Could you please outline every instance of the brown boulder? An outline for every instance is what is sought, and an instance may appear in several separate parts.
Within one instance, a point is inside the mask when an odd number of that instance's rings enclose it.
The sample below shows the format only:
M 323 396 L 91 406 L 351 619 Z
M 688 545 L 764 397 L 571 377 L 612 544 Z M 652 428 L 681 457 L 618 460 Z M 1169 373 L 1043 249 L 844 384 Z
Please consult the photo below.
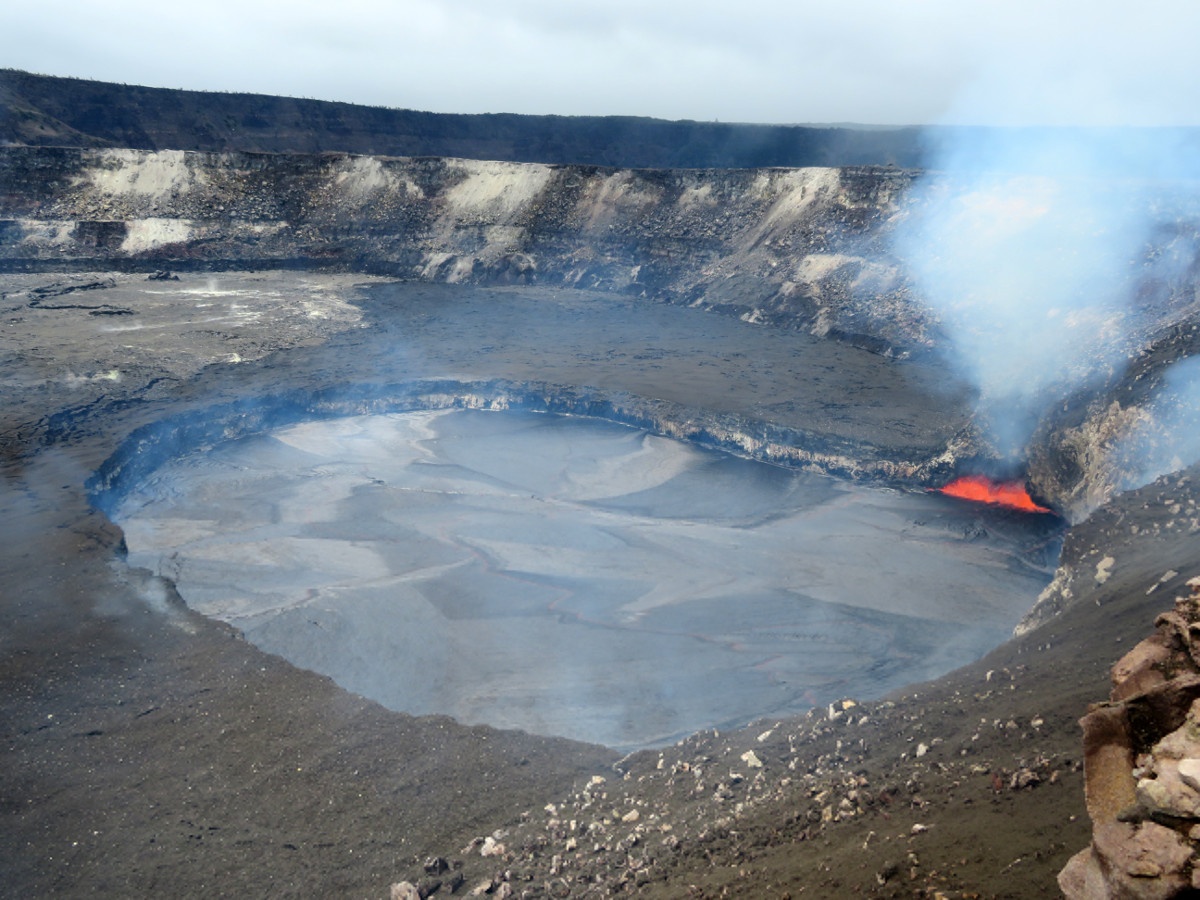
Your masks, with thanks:
M 1192 596 L 1177 598 L 1174 609 L 1156 618 L 1156 634 L 1138 644 L 1113 667 L 1111 701 L 1094 705 L 1082 720 L 1086 801 L 1093 828 L 1092 845 L 1074 856 L 1059 874 L 1058 884 L 1069 900 L 1165 900 L 1195 894 L 1194 880 L 1200 881 L 1200 729 L 1200 579 L 1191 580 Z
M 1119 701 L 1148 691 L 1166 682 L 1167 678 L 1162 671 L 1173 655 L 1169 639 L 1160 632 L 1141 642 L 1132 650 L 1119 660 L 1112 670 L 1112 701 Z

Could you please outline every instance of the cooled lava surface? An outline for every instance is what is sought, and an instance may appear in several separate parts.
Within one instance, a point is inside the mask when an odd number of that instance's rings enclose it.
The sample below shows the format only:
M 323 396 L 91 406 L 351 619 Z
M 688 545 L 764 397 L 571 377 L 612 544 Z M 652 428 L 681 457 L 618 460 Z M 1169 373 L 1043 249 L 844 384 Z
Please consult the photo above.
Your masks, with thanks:
M 235 626 L 253 643 L 395 710 L 584 740 L 626 750 L 669 743 L 707 727 L 740 725 L 767 715 L 796 715 L 846 696 L 870 698 L 970 663 L 1004 640 L 1052 575 L 1057 525 L 958 505 L 925 493 L 888 490 L 746 460 L 598 420 L 514 411 L 447 410 L 317 421 L 235 440 L 169 461 L 118 501 L 113 518 L 125 533 L 129 563 L 170 579 L 190 607 Z

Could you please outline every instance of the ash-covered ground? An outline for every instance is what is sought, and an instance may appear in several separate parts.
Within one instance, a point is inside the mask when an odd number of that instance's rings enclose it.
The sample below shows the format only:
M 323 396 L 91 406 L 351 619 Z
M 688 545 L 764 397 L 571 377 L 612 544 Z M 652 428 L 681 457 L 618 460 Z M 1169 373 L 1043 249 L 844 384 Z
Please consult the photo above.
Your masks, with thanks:
M 184 456 L 214 439 L 309 419 L 494 402 L 554 412 L 561 400 L 687 434 L 697 420 L 711 446 L 762 433 L 762 423 L 828 439 L 811 463 L 834 465 L 849 452 L 895 466 L 935 458 L 968 422 L 970 395 L 934 362 L 892 359 L 840 343 L 704 312 L 582 292 L 397 284 L 367 277 L 205 273 L 159 283 L 129 274 L 3 276 L 3 552 L 0 557 L 4 702 L 1 837 L 5 895 L 387 897 L 389 885 L 405 878 L 450 895 L 488 884 L 493 895 L 597 896 L 626 891 L 651 896 L 1054 896 L 1054 874 L 1087 840 L 1075 719 L 1106 692 L 1107 666 L 1148 629 L 1197 564 L 1195 487 L 1185 474 L 1169 476 L 1109 502 L 1067 533 L 1060 573 L 1070 573 L 1075 605 L 965 670 L 885 699 L 688 739 L 680 745 L 627 758 L 603 747 L 391 712 L 239 639 L 235 631 L 185 608 L 172 583 L 126 563 L 121 533 L 91 504 L 86 483 L 108 460 Z M 847 637 L 858 656 L 872 639 Z

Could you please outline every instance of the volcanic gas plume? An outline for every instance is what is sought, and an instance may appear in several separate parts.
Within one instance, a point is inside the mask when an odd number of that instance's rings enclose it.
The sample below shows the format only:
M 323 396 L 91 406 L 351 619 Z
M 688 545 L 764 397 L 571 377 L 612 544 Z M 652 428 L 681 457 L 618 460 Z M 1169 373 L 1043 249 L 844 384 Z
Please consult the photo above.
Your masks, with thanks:
M 1137 301 L 1153 288 L 1170 297 L 1194 256 L 1174 223 L 1195 216 L 1200 200 L 1195 188 L 1162 190 L 1162 177 L 1181 171 L 1183 155 L 1167 140 L 1151 146 L 1120 132 L 1030 130 L 1010 133 L 965 131 L 941 148 L 933 173 L 916 184 L 893 240 L 927 306 L 935 313 L 945 342 L 939 349 L 977 391 L 975 424 L 997 458 L 1019 467 L 1034 436 L 1069 395 L 1097 388 L 1125 363 L 1140 336 L 1162 325 L 1155 316 L 1178 314 Z M 1186 465 L 1196 456 L 1172 451 L 1166 455 Z M 1167 463 L 1146 474 L 1146 479 L 1173 466 Z M 1180 310 L 1188 294 L 1177 293 Z

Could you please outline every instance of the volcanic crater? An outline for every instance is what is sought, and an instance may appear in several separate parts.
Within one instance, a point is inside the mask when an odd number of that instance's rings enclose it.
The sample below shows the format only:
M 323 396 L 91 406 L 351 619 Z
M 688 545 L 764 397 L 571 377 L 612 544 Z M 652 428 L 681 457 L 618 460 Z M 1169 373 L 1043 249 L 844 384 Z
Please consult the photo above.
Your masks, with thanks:
M 384 896 L 403 877 L 450 895 L 465 883 L 510 896 L 585 896 L 600 890 L 659 896 L 780 896 L 818 885 L 825 896 L 903 895 L 898 859 L 921 890 L 1030 897 L 1086 839 L 1074 720 L 1103 688 L 1110 659 L 1150 625 L 1153 607 L 1199 567 L 1193 470 L 1147 479 L 1127 436 L 1163 441 L 1178 422 L 1162 413 L 1172 364 L 1197 352 L 1196 222 L 1182 219 L 1160 241 L 1190 264 L 1154 282 L 1121 362 L 1047 407 L 1023 458 L 1009 458 L 980 426 L 979 394 L 941 352 L 944 334 L 888 242 L 922 174 L 890 168 L 655 171 L 417 158 L 0 147 L 3 168 L 4 476 L 5 883 L 16 893 Z M 979 473 L 1018 479 L 1058 515 L 973 504 L 928 490 Z M 131 510 L 173 495 L 182 506 L 138 525 Z M 213 551 L 217 525 L 243 530 L 233 546 Z M 202 474 L 221 474 L 225 486 L 181 493 Z M 216 575 L 189 596 L 189 572 Z M 346 573 L 369 580 L 352 598 Z
M 360 391 L 346 385 L 312 398 L 264 399 L 262 409 L 204 410 L 191 420 L 158 422 L 131 437 L 93 480 L 93 500 L 124 529 L 128 563 L 172 580 L 189 606 L 237 627 L 254 643 L 394 709 L 586 740 L 628 750 L 677 740 L 705 727 L 739 725 L 770 714 L 797 714 L 848 695 L 869 698 L 970 662 L 1004 640 L 1054 572 L 1060 527 L 1058 518 L 980 508 L 925 492 L 852 482 L 701 448 L 632 425 L 601 425 L 633 416 L 592 396 L 583 404 L 560 387 L 421 381 Z M 661 331 L 653 371 L 675 356 L 673 335 Z M 723 330 L 752 341 L 754 326 L 725 321 Z M 791 401 L 799 410 L 813 403 L 797 390 Z M 737 378 L 737 364 L 723 364 L 722 377 Z M 874 375 L 886 391 L 887 365 Z

